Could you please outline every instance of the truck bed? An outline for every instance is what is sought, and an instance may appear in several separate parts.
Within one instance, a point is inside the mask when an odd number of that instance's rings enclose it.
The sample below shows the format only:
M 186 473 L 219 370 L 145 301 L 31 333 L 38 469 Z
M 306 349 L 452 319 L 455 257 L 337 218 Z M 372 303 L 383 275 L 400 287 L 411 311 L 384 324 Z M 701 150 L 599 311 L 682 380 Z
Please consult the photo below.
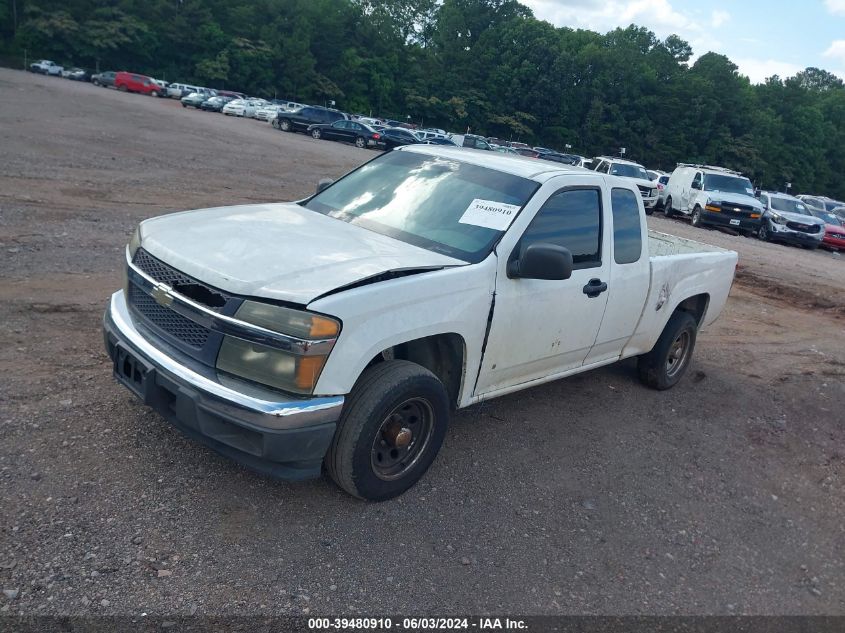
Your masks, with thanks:
M 649 292 L 636 330 L 622 354 L 623 358 L 640 354 L 651 350 L 668 318 L 682 298 L 703 295 L 707 296 L 707 309 L 700 322 L 701 327 L 711 324 L 722 310 L 731 288 L 738 257 L 736 252 L 699 242 L 649 230 L 650 274 Z

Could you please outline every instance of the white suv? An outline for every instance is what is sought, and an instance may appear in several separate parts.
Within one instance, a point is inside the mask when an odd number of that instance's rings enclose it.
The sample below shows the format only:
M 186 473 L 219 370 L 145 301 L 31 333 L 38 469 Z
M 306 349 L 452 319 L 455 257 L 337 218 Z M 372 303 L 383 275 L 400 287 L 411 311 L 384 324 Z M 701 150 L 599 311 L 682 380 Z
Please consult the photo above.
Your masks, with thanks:
M 602 156 L 592 159 L 595 165 L 593 169 L 598 172 L 625 178 L 634 182 L 640 192 L 647 215 L 651 215 L 657 202 L 658 196 L 657 184 L 651 180 L 645 167 L 637 163 L 619 158 Z

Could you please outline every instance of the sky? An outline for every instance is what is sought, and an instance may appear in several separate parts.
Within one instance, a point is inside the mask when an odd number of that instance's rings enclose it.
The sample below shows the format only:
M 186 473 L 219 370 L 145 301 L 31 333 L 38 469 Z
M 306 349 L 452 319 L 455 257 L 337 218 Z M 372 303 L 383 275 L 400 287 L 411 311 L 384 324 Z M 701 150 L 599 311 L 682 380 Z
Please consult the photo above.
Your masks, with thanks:
M 625 27 L 632 23 L 649 28 L 661 39 L 676 33 L 693 47 L 694 59 L 709 51 L 725 54 L 756 84 L 775 74 L 784 79 L 809 66 L 825 69 L 845 79 L 845 0 L 661 0 L 520 0 L 532 9 L 536 17 L 548 21 L 557 26 L 588 29 L 604 33 L 617 27 Z

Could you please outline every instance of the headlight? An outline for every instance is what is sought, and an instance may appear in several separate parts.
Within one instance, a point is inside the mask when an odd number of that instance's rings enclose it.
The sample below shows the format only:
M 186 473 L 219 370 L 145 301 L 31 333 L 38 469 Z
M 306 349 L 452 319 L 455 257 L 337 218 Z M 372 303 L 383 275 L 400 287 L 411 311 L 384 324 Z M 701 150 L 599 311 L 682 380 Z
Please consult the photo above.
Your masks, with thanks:
M 328 354 L 302 355 L 233 337 L 225 336 L 215 365 L 220 370 L 291 393 L 304 394 L 312 393 L 327 358 Z M 274 331 L 300 339 L 309 340 L 335 339 L 340 332 L 340 323 L 334 319 L 320 315 L 279 306 L 250 301 L 245 301 L 236 313 L 234 318 Z
M 772 212 L 770 215 L 770 219 L 777 224 L 784 225 L 788 222 L 787 221 L 784 217 L 776 213 Z

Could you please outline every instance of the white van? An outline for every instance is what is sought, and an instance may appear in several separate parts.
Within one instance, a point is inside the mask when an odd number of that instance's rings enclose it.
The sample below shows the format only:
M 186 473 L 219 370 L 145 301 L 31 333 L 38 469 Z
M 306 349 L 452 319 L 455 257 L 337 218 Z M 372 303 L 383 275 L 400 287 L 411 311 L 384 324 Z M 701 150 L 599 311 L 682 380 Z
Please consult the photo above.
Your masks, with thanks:
M 716 166 L 685 164 L 678 165 L 670 177 L 666 187 L 665 201 L 663 208 L 667 218 L 677 213 L 691 217 L 692 226 L 715 225 L 733 228 L 745 234 L 758 233 L 764 209 L 759 200 L 755 197 L 752 183 L 739 172 Z

